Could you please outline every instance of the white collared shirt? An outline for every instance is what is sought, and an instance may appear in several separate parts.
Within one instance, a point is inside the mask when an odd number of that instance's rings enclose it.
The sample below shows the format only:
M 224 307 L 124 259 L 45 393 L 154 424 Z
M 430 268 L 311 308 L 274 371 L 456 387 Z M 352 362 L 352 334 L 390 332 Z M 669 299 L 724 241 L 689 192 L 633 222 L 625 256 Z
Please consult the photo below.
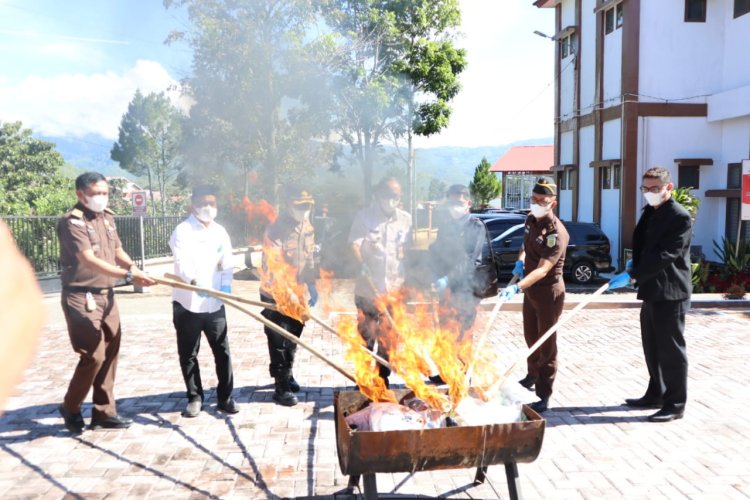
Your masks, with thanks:
M 232 262 L 232 250 L 230 238 L 224 227 L 213 221 L 207 227 L 192 214 L 188 218 L 177 226 L 172 234 L 169 242 L 174 258 L 174 273 L 188 283 L 195 281 L 198 286 L 219 290 L 223 284 L 231 286 L 233 273 Z M 197 313 L 217 312 L 223 304 L 220 300 L 209 297 L 201 297 L 195 292 L 174 288 L 172 297 L 187 310 Z

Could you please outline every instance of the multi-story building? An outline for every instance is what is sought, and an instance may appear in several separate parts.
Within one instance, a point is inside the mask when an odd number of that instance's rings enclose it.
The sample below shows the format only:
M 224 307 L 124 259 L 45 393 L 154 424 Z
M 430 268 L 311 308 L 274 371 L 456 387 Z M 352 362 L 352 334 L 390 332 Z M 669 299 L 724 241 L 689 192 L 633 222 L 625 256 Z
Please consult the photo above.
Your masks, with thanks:
M 676 186 L 691 187 L 702 201 L 695 225 L 693 243 L 710 259 L 715 259 L 712 242 L 724 238 L 750 240 L 748 221 L 740 222 L 741 161 L 750 157 L 750 0 L 535 0 L 534 6 L 555 9 L 556 32 L 551 38 L 556 42 L 555 169 L 560 191 L 560 215 L 563 219 L 598 222 L 612 241 L 613 261 L 621 264 L 623 250 L 630 247 L 634 226 L 645 203 L 639 190 L 642 172 L 658 164 L 670 169 Z

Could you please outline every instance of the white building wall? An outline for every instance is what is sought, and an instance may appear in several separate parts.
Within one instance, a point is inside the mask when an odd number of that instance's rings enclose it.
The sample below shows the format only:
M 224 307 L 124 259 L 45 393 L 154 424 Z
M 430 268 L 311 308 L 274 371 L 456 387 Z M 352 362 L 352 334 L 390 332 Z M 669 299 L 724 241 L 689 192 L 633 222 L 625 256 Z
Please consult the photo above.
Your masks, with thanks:
M 595 103 L 595 92 L 596 74 L 595 70 L 596 56 L 596 17 L 592 14 L 596 4 L 596 0 L 582 0 L 582 14 L 581 25 L 579 28 L 579 44 L 581 44 L 581 55 L 579 65 L 581 78 L 580 85 L 580 106 L 582 114 L 591 113 Z
M 622 50 L 622 38 L 623 28 L 615 29 L 612 33 L 604 35 L 603 68 L 603 85 L 604 107 L 608 107 L 619 102 L 619 97 L 621 96 Z M 609 100 L 613 100 L 613 102 L 606 102 Z
M 594 160 L 594 126 L 589 126 L 580 129 L 579 138 L 578 190 L 578 220 L 585 222 L 594 222 L 593 205 L 594 183 L 594 169 L 590 167 L 590 163 Z
M 561 134 L 559 147 L 560 153 L 560 164 L 573 164 L 573 142 L 574 134 L 571 130 L 571 132 L 566 132 Z
M 723 36 L 725 24 L 725 12 L 730 0 L 707 2 L 706 23 L 684 21 L 685 0 L 660 0 L 658 1 L 641 1 L 641 7 L 639 93 L 643 96 L 642 100 L 659 102 L 663 99 L 675 100 L 710 94 L 721 88 L 722 70 L 724 63 Z M 705 102 L 705 97 L 696 97 L 679 102 Z M 750 63 L 750 58 L 745 60 Z
M 603 123 L 602 150 L 602 160 L 617 159 L 621 159 L 621 121 L 618 117 L 618 119 L 608 121 Z
M 723 81 L 723 89 L 728 90 L 743 86 L 750 85 L 750 54 L 748 50 L 750 43 L 750 14 L 746 14 L 735 19 L 732 16 L 731 1 L 721 2 L 727 4 L 723 13 L 724 25 L 724 44 L 721 48 L 724 54 Z M 707 2 L 711 5 L 718 2 Z
M 562 134 L 561 133 L 560 146 L 560 164 L 573 164 L 574 132 L 567 132 Z M 572 189 L 559 190 L 559 217 L 564 220 L 571 220 L 572 216 Z

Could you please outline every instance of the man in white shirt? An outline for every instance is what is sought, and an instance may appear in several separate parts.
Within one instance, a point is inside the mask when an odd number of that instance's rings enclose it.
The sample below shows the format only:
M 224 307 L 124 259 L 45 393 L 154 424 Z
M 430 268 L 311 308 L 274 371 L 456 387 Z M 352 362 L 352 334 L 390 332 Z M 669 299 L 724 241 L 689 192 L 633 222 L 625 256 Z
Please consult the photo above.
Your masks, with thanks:
M 200 348 L 201 332 L 205 333 L 214 357 L 218 382 L 217 389 L 218 409 L 226 413 L 234 414 L 240 411 L 231 395 L 233 388 L 233 373 L 228 339 L 225 309 L 221 301 L 203 294 L 175 288 L 173 292 L 173 321 L 176 331 L 180 364 L 187 391 L 188 404 L 183 415 L 187 417 L 196 417 L 202 409 L 204 395 L 197 356 Z M 231 241 L 224 227 L 214 221 L 217 213 L 216 189 L 212 186 L 199 186 L 194 188 L 191 200 L 191 212 L 187 219 L 178 225 L 171 236 L 169 243 L 174 256 L 174 272 L 186 282 L 205 288 L 220 290 L 227 293 L 231 292 L 231 285 L 233 274 Z

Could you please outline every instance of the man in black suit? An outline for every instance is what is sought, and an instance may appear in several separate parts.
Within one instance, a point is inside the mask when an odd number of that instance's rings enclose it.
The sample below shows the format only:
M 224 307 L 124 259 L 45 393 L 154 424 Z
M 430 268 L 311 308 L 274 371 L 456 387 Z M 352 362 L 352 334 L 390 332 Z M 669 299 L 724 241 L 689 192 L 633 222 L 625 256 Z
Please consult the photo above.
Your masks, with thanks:
M 610 283 L 610 289 L 619 288 L 634 280 L 638 288 L 638 299 L 643 300 L 640 317 L 643 348 L 650 379 L 645 395 L 640 398 L 626 400 L 626 405 L 637 408 L 662 408 L 647 419 L 654 422 L 666 422 L 683 417 L 687 394 L 687 374 L 688 362 L 684 336 L 685 316 L 690 306 L 690 297 L 692 288 L 689 250 L 692 230 L 691 218 L 688 212 L 670 196 L 674 186 L 669 171 L 662 167 L 653 167 L 643 174 L 641 190 L 648 203 L 635 229 L 633 239 L 633 260 L 626 263 L 626 271 L 614 277 Z

